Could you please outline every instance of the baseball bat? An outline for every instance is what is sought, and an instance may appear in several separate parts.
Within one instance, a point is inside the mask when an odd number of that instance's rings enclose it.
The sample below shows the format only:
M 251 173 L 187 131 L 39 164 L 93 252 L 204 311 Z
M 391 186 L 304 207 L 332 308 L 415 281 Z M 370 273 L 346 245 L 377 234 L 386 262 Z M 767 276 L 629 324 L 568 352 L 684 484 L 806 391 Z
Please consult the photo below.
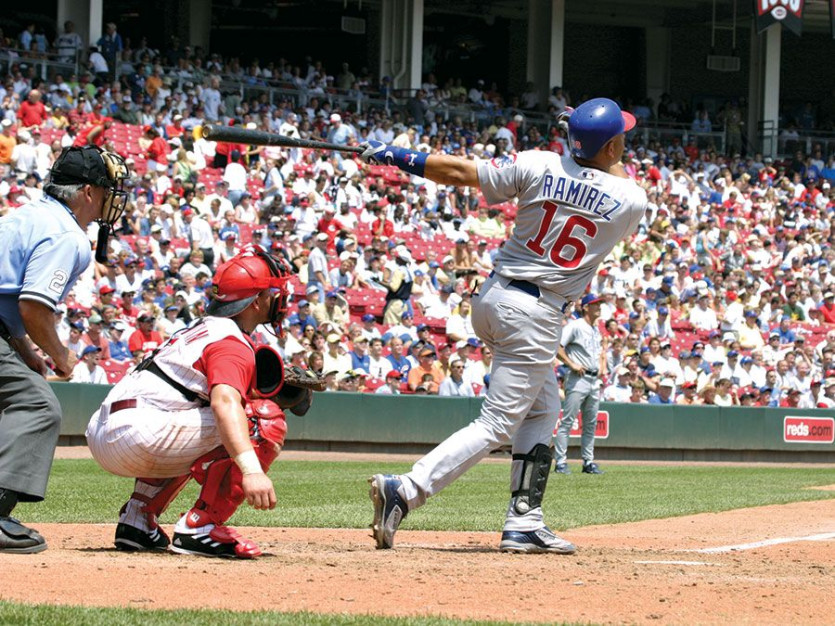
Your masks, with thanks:
M 357 153 L 362 153 L 363 149 L 357 146 L 348 146 L 319 141 L 294 138 L 274 133 L 237 127 L 210 125 L 203 125 L 202 130 L 202 135 L 205 139 L 218 142 L 237 143 L 252 145 L 259 145 L 276 146 L 292 148 L 307 148 Z

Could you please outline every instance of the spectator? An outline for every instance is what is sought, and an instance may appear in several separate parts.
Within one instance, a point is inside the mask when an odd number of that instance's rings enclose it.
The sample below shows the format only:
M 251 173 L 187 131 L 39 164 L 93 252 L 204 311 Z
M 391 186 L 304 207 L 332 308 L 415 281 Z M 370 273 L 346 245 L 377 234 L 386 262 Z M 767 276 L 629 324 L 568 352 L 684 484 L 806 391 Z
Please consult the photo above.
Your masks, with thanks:
M 387 289 L 386 304 L 384 311 L 384 324 L 396 324 L 401 320 L 402 316 L 408 309 L 413 283 L 412 272 L 410 268 L 413 261 L 410 251 L 401 244 L 394 249 L 394 263 L 385 269 L 384 276 L 382 283 Z
M 319 327 L 326 321 L 331 323 L 336 331 L 341 334 L 345 334 L 346 330 L 345 326 L 348 320 L 345 310 L 338 304 L 339 298 L 339 292 L 332 290 L 326 293 L 325 301 L 312 307 L 312 315 Z
M 48 117 L 48 114 L 45 106 L 41 100 L 41 92 L 37 89 L 31 89 L 25 99 L 21 104 L 17 113 L 17 117 L 20 121 L 22 127 L 27 129 L 42 125 Z
M 88 323 L 87 332 L 82 336 L 82 340 L 86 345 L 98 347 L 101 359 L 110 359 L 109 343 L 102 333 L 102 317 L 94 313 L 88 319 Z
M 607 402 L 624 403 L 630 402 L 630 398 L 632 391 L 630 384 L 632 380 L 632 375 L 628 368 L 623 368 L 618 369 L 614 381 L 603 389 L 602 396 L 602 400 Z
M 400 386 L 402 375 L 398 370 L 390 370 L 385 375 L 385 384 L 379 387 L 375 392 L 376 394 L 385 395 L 398 395 L 401 393 Z
M 129 347 L 128 342 L 123 339 L 124 333 L 127 328 L 125 323 L 117 320 L 110 325 L 110 339 L 108 345 L 111 360 L 122 362 L 131 360 L 132 356 Z
M 351 369 L 356 370 L 361 369 L 369 373 L 371 364 L 369 352 L 369 344 L 368 339 L 361 335 L 353 340 L 353 350 L 349 353 L 351 358 Z
M 410 369 L 407 376 L 409 389 L 414 391 L 420 386 L 424 386 L 428 394 L 437 394 L 439 386 L 443 379 L 443 377 L 434 364 L 436 357 L 436 353 L 433 347 L 423 347 L 418 354 L 419 365 Z M 429 380 L 424 379 L 429 376 Z
M 465 368 L 463 360 L 459 358 L 451 359 L 450 366 L 450 374 L 441 381 L 438 392 L 438 396 L 475 397 L 475 394 L 472 385 L 465 381 L 464 376 L 464 370 Z
M 98 346 L 88 345 L 82 350 L 79 361 L 73 369 L 70 381 L 76 383 L 108 384 L 107 375 L 105 371 L 99 364 L 101 356 L 101 350 Z
M 334 332 L 328 335 L 326 339 L 327 343 L 327 350 L 324 354 L 324 360 L 323 371 L 329 371 L 333 370 L 337 372 L 337 380 L 340 380 L 342 376 L 352 369 L 351 364 L 351 358 L 341 346 L 342 336 Z
M 656 393 L 652 394 L 649 399 L 649 404 L 656 404 L 667 405 L 675 403 L 673 395 L 675 388 L 675 381 L 669 378 L 663 378 L 658 384 Z
M 411 366 L 411 365 L 407 358 L 403 353 L 404 341 L 396 336 L 390 339 L 389 344 L 390 354 L 386 357 L 390 362 L 392 366 L 392 369 L 399 371 L 404 376 L 408 376 Z
M 682 393 L 676 400 L 676 404 L 685 405 L 695 405 L 699 403 L 698 399 L 696 395 L 697 387 L 696 382 L 689 382 L 683 383 L 681 387 Z
M 121 61 L 121 54 L 123 50 L 123 44 L 121 36 L 117 32 L 116 24 L 112 22 L 105 25 L 105 33 L 99 39 L 96 44 L 107 64 L 109 69 L 108 79 L 112 80 L 116 73 L 116 69 Z
M 147 312 L 143 312 L 137 316 L 137 330 L 131 334 L 128 344 L 130 352 L 136 360 L 142 360 L 163 342 L 162 336 L 154 328 L 156 320 L 153 314 Z

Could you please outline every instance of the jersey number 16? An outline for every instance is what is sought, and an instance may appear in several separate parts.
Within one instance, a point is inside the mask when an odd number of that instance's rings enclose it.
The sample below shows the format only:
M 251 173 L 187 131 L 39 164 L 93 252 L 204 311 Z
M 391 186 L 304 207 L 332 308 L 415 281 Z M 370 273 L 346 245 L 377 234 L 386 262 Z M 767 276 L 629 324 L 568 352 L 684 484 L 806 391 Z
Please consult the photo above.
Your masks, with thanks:
M 548 254 L 552 262 L 558 266 L 570 269 L 577 267 L 581 262 L 587 251 L 586 242 L 575 235 L 575 229 L 581 229 L 590 240 L 597 234 L 598 228 L 596 224 L 586 217 L 579 215 L 572 215 L 565 222 Z M 537 235 L 526 242 L 526 247 L 539 256 L 545 256 L 546 251 L 542 243 L 550 228 L 558 209 L 557 203 L 546 201 L 542 206 L 545 214 L 539 228 Z M 561 255 L 567 250 L 571 252 L 571 256 L 567 258 Z

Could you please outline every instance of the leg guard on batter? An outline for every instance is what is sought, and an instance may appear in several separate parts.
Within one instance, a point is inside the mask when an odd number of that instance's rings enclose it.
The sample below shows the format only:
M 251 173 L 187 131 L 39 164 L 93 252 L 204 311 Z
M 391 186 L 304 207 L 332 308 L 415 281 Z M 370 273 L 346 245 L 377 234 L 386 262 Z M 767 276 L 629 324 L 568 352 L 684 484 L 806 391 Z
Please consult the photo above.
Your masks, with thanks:
M 523 515 L 536 508 L 541 506 L 548 479 L 552 457 L 552 451 L 550 447 L 541 443 L 536 445 L 526 454 L 513 454 L 512 459 L 513 463 L 521 462 L 521 469 L 518 473 L 514 471 L 513 475 L 518 478 L 515 484 L 511 486 L 512 506 L 517 514 Z

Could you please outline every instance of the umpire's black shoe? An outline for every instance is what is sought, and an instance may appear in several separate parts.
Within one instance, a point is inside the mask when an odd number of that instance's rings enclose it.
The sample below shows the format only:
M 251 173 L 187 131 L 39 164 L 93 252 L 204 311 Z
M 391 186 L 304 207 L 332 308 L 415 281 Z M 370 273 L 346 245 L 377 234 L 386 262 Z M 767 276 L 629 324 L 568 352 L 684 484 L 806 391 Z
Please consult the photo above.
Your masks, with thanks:
M 567 464 L 568 463 L 560 463 L 555 465 L 554 472 L 560 474 L 567 474 L 565 475 L 571 474 L 571 471 Z
M 37 553 L 47 549 L 47 545 L 45 539 L 36 531 L 25 526 L 13 517 L 3 516 L 0 519 L 0 553 L 13 553 L 24 554 Z
M 584 464 L 582 470 L 583 473 L 592 474 L 604 474 L 604 473 L 595 462 L 589 462 Z
M 159 550 L 160 551 L 166 551 L 170 543 L 168 536 L 158 527 L 150 531 L 146 531 L 123 523 L 118 523 L 116 529 L 114 544 L 117 550 L 130 552 Z

